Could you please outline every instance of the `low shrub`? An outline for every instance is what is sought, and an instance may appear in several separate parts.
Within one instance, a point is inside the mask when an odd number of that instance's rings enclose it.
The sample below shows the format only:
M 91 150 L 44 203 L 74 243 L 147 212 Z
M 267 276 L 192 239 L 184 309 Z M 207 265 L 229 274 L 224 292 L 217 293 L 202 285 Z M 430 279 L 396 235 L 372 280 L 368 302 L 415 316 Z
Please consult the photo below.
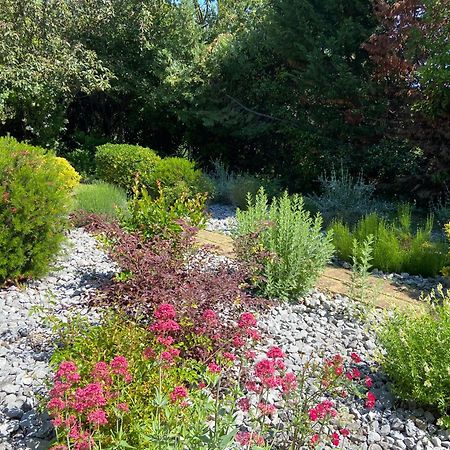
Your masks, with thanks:
M 115 306 L 123 309 L 131 314 L 144 317 L 152 313 L 157 304 L 167 302 L 173 302 L 181 308 L 194 306 L 200 310 L 215 307 L 217 302 L 223 305 L 233 305 L 236 310 L 240 305 L 244 307 L 257 303 L 258 299 L 253 299 L 243 290 L 247 274 L 240 269 L 230 270 L 228 264 L 220 264 L 213 270 L 205 270 L 201 258 L 191 259 L 188 266 L 185 259 L 194 252 L 194 231 L 188 227 L 183 229 L 182 233 L 175 235 L 170 241 L 159 239 L 145 242 L 139 234 L 126 232 L 115 223 L 109 223 L 98 217 L 92 216 L 83 221 L 79 221 L 88 231 L 105 236 L 107 241 L 112 243 L 109 249 L 110 256 L 123 271 L 105 287 L 102 294 L 92 300 L 93 304 Z
M 156 164 L 160 161 L 160 157 L 151 149 L 135 145 L 121 144 L 105 144 L 98 147 L 95 157 L 97 177 L 102 180 L 119 186 L 130 193 L 135 183 L 136 174 L 139 174 L 141 182 L 145 185 L 150 185 L 151 181 L 150 177 L 155 168 Z
M 423 227 L 417 229 L 414 233 L 411 221 L 411 209 L 407 204 L 399 207 L 397 217 L 392 223 L 374 213 L 368 215 L 363 218 L 352 228 L 340 221 L 335 221 L 331 226 L 333 233 L 333 242 L 339 257 L 350 262 L 352 255 L 352 246 L 353 238 L 362 243 L 370 235 L 374 236 L 373 249 L 373 258 L 372 265 L 376 268 L 388 272 L 405 272 L 425 276 L 437 276 L 442 269 L 446 261 L 447 245 L 443 240 L 432 240 L 433 221 L 430 217 Z
M 182 233 L 184 224 L 195 227 L 203 227 L 206 222 L 206 213 L 205 215 L 207 194 L 198 193 L 190 196 L 185 192 L 180 192 L 179 196 L 173 199 L 169 200 L 163 188 L 158 181 L 159 192 L 157 198 L 152 198 L 148 193 L 145 187 L 135 187 L 133 196 L 129 203 L 129 215 L 122 217 L 121 223 L 127 231 L 137 231 L 146 239 L 152 239 L 156 237 L 168 239 L 172 238 L 174 234 Z
M 195 168 L 195 164 L 191 161 L 185 158 L 177 157 L 168 157 L 158 161 L 148 179 L 141 180 L 151 195 L 155 198 L 160 195 L 160 189 L 162 189 L 165 198 L 168 203 L 172 204 L 182 196 L 191 197 L 201 193 L 209 193 L 213 190 L 207 178 L 200 170 Z
M 444 231 L 446 235 L 447 239 L 447 240 L 450 244 L 450 222 L 444 226 Z M 450 277 L 450 266 L 445 266 L 442 272 L 445 277 Z M 450 265 L 450 249 L 449 247 L 449 252 L 447 258 L 447 263 L 449 263 Z
M 197 322 L 182 314 L 171 304 L 161 304 L 154 312 L 148 329 L 118 316 L 111 316 L 98 325 L 89 325 L 85 320 L 60 326 L 61 342 L 51 358 L 56 371 L 47 405 L 58 435 L 52 450 L 75 448 L 134 448 L 138 450 L 154 450 L 169 447 L 176 450 L 191 449 L 273 448 L 275 444 L 290 442 L 290 448 L 297 449 L 328 443 L 338 447 L 351 433 L 337 424 L 339 409 L 336 399 L 352 394 L 364 399 L 364 407 L 374 408 L 375 398 L 369 391 L 365 396 L 366 386 L 371 386 L 371 378 L 363 377 L 358 367 L 361 361 L 357 354 L 352 354 L 351 359 L 336 355 L 320 364 L 309 363 L 298 376 L 286 368 L 283 350 L 273 346 L 258 356 L 253 348 L 259 337 L 253 313 L 245 312 L 223 334 L 222 319 L 213 309 L 194 311 L 202 320 Z M 279 416 L 286 425 L 281 433 L 267 418 Z M 235 418 L 238 413 L 244 417 L 245 426 L 237 427 Z M 315 379 L 315 383 L 302 383 L 306 379 Z M 286 403 L 284 408 L 278 407 L 281 399 Z
M 112 218 L 127 217 L 128 213 L 127 198 L 125 191 L 119 187 L 108 183 L 100 182 L 96 182 L 92 184 L 82 184 L 77 187 L 74 192 L 74 210 L 103 215 Z
M 323 234 L 321 230 L 322 221 L 320 215 L 312 218 L 308 212 L 304 210 L 302 197 L 298 195 L 290 197 L 286 193 L 279 198 L 274 198 L 269 206 L 264 189 L 260 189 L 254 200 L 248 195 L 248 206 L 247 211 L 237 210 L 237 226 L 235 244 L 238 257 L 252 267 L 252 282 L 259 291 L 270 298 L 288 299 L 304 293 L 313 286 L 315 281 L 333 254 L 332 238 L 331 233 Z
M 379 332 L 378 337 L 385 351 L 382 361 L 383 366 L 393 383 L 394 391 L 400 398 L 408 401 L 413 400 L 422 405 L 435 408 L 442 416 L 440 423 L 446 427 L 450 427 L 450 379 L 449 375 L 450 359 L 450 297 L 448 293 L 445 295 L 440 288 L 438 293 L 434 292 L 429 299 L 428 309 L 418 312 L 402 313 L 398 312 L 392 317 L 386 320 Z
M 15 280 L 25 277 L 37 277 L 46 273 L 64 238 L 64 233 L 69 205 L 69 193 L 67 187 L 67 179 L 63 178 L 53 155 L 40 148 L 21 143 L 12 138 L 0 138 L 0 283 L 6 280 Z
M 357 178 L 353 177 L 345 170 L 342 168 L 338 173 L 333 170 L 329 176 L 325 174 L 319 178 L 322 193 L 309 195 L 307 199 L 307 206 L 313 213 L 320 212 L 326 224 L 334 220 L 342 221 L 348 224 L 354 224 L 362 217 L 370 213 L 375 212 L 381 213 L 389 210 L 389 205 L 374 199 L 375 185 L 364 181 L 360 174 Z

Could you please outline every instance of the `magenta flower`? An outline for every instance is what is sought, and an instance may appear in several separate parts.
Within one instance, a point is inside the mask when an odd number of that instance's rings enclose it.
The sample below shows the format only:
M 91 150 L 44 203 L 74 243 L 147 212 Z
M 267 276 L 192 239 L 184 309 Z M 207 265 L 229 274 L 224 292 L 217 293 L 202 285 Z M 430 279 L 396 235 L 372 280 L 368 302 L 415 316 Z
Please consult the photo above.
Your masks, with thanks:
M 174 307 L 172 305 L 165 303 L 163 303 L 157 307 L 154 313 L 154 317 L 157 319 L 166 320 L 171 319 L 175 319 L 176 315 L 176 311 Z
M 176 402 L 185 398 L 188 396 L 188 393 L 185 387 L 183 386 L 176 386 L 170 394 L 170 397 L 173 403 L 177 403 Z
M 284 353 L 280 347 L 274 346 L 269 349 L 266 354 L 268 358 L 274 359 L 277 358 L 284 358 Z
M 100 409 L 98 409 L 89 413 L 87 417 L 88 422 L 89 422 L 97 426 L 104 425 L 108 423 L 107 415 L 105 411 Z

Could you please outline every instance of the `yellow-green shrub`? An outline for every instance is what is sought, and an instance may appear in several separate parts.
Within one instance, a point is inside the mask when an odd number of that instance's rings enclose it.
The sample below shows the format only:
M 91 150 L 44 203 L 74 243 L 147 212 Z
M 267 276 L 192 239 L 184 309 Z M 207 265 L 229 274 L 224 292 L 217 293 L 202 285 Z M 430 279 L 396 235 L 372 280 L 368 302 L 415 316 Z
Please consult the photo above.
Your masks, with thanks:
M 69 194 L 60 174 L 59 168 L 52 162 L 54 155 L 47 153 L 44 149 L 19 142 L 12 138 L 0 138 L 0 283 L 6 280 L 43 275 L 47 271 L 64 237 L 69 201 Z
M 53 157 L 49 157 L 49 163 L 55 166 L 59 173 L 59 176 L 67 190 L 71 191 L 80 183 L 81 177 L 72 166 L 65 158 L 55 156 Z

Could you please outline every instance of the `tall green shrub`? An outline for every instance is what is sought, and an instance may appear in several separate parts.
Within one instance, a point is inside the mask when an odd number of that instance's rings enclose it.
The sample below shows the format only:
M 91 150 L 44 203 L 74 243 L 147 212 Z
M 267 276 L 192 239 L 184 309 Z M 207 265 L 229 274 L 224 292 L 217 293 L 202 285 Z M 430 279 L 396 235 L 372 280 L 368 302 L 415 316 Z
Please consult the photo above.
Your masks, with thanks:
M 130 193 L 135 182 L 136 174 L 139 174 L 140 180 L 144 185 L 148 185 L 151 181 L 150 177 L 155 168 L 156 164 L 160 161 L 160 157 L 151 149 L 135 145 L 123 144 L 105 144 L 97 147 L 97 152 L 95 158 L 98 178 L 109 183 L 118 185 Z
M 255 198 L 248 196 L 248 207 L 246 211 L 237 210 L 237 217 L 236 246 L 238 255 L 245 261 L 256 263 L 255 286 L 265 295 L 271 298 L 291 299 L 296 296 L 304 293 L 313 286 L 315 281 L 333 254 L 332 233 L 323 234 L 321 230 L 322 220 L 320 215 L 313 217 L 304 209 L 302 196 L 295 195 L 290 198 L 286 191 L 281 197 L 273 199 L 269 206 L 265 191 L 261 188 Z
M 64 178 L 60 176 L 59 166 L 54 164 L 54 156 L 46 153 L 44 149 L 17 142 L 14 138 L 0 138 L 0 282 L 22 278 L 40 276 L 46 272 L 64 237 L 69 200 L 69 195 Z

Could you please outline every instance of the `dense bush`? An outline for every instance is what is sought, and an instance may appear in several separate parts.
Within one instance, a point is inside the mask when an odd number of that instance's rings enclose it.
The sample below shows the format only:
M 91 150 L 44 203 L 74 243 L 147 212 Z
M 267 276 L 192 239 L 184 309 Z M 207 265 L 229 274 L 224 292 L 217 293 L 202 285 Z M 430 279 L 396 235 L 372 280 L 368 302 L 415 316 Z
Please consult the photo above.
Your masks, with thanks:
M 60 179 L 68 191 L 72 191 L 75 187 L 79 185 L 81 178 L 77 172 L 67 159 L 60 157 L 55 156 L 50 159 L 49 163 L 54 165 L 59 174 Z
M 341 221 L 334 222 L 331 227 L 333 231 L 333 240 L 338 256 L 347 261 L 351 261 L 353 239 L 363 242 L 370 235 L 374 236 L 373 249 L 373 258 L 372 265 L 376 268 L 388 272 L 404 272 L 426 276 L 436 276 L 442 269 L 446 260 L 447 246 L 443 241 L 431 239 L 432 235 L 433 223 L 430 217 L 424 226 L 413 233 L 411 221 L 411 210 L 407 205 L 399 208 L 396 220 L 391 223 L 374 213 L 362 218 L 352 229 Z
M 379 339 L 385 350 L 385 354 L 383 358 L 383 367 L 393 382 L 395 391 L 400 398 L 407 400 L 414 400 L 422 405 L 436 408 L 443 417 L 442 421 L 444 426 L 450 427 L 450 379 L 449 375 L 450 359 L 450 297 L 448 292 L 446 296 L 441 291 L 439 295 L 433 293 L 430 299 L 432 302 L 427 310 L 416 313 L 397 313 L 386 321 L 379 333 Z
M 123 217 L 127 217 L 128 210 L 127 201 L 127 197 L 125 191 L 119 187 L 114 185 L 102 182 L 98 182 L 91 184 L 82 184 L 77 187 L 74 192 L 74 210 L 103 215 L 113 218 Z
M 446 277 L 450 277 L 450 248 L 449 249 L 449 254 L 448 252 L 447 262 L 449 265 L 445 266 L 443 270 L 443 275 Z M 445 225 L 444 229 L 447 239 L 447 240 L 450 244 L 450 222 Z
M 371 183 L 365 182 L 360 174 L 356 179 L 350 175 L 347 171 L 341 168 L 340 172 L 332 171 L 329 177 L 325 174 L 320 177 L 321 193 L 308 196 L 307 201 L 308 208 L 315 212 L 320 212 L 326 224 L 328 224 L 333 220 L 340 220 L 346 223 L 353 224 L 362 217 L 373 212 L 382 212 L 387 209 L 387 205 L 374 199 L 375 186 Z
M 179 157 L 168 157 L 158 161 L 148 179 L 142 180 L 148 191 L 154 198 L 158 197 L 160 188 L 162 188 L 165 198 L 171 204 L 184 195 L 191 196 L 201 193 L 211 192 L 212 188 L 208 180 L 204 175 L 201 170 L 195 168 L 195 164 L 187 159 Z
M 53 155 L 47 153 L 42 149 L 18 142 L 12 138 L 0 138 L 0 282 L 10 279 L 17 279 L 23 277 L 39 276 L 45 273 L 58 250 L 63 239 L 69 200 L 69 193 L 67 187 L 67 180 L 63 178 Z
M 150 182 L 150 177 L 160 159 L 158 155 L 151 149 L 135 145 L 121 144 L 105 144 L 98 147 L 95 157 L 98 178 L 109 183 L 116 184 L 130 193 L 135 182 L 136 176 L 138 173 L 142 183 L 147 186 Z
M 262 188 L 254 200 L 249 197 L 247 211 L 237 211 L 236 251 L 239 257 L 253 267 L 254 283 L 256 287 L 268 297 L 287 299 L 305 292 L 313 286 L 314 282 L 332 256 L 333 250 L 331 233 L 324 235 L 321 230 L 322 221 L 320 215 L 312 218 L 309 212 L 304 210 L 302 197 L 297 195 L 290 197 L 285 193 L 282 197 L 273 199 L 270 205 Z
M 80 175 L 84 181 L 88 181 L 94 178 L 96 174 L 95 152 L 90 150 L 84 149 L 76 149 L 64 155 L 66 158 L 76 170 Z

